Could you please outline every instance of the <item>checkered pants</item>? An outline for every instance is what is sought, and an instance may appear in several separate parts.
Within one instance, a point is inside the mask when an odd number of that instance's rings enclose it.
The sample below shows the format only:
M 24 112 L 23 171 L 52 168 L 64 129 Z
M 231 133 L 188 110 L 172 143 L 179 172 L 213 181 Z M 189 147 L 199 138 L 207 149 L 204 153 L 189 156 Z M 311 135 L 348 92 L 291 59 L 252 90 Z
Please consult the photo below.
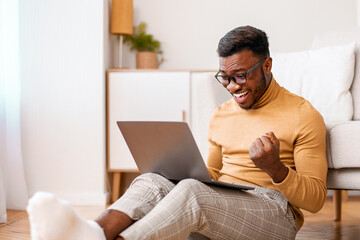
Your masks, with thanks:
M 159 175 L 151 173 L 147 173 L 136 178 L 124 195 L 108 208 L 123 212 L 136 222 L 119 235 L 126 239 L 201 239 L 294 239 L 297 231 L 297 224 L 285 198 L 280 192 L 265 188 L 257 187 L 253 190 L 245 191 L 209 186 L 193 179 L 187 179 L 175 184 Z

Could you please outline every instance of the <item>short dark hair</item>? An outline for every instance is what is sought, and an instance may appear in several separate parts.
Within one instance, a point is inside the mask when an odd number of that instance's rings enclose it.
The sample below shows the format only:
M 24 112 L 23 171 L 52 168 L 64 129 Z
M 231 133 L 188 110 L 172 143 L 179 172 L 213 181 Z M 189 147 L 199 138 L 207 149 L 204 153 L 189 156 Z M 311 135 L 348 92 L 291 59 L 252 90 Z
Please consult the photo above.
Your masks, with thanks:
M 265 32 L 251 26 L 242 26 L 234 29 L 227 33 L 219 42 L 217 51 L 220 57 L 225 57 L 230 56 L 243 50 L 250 50 L 255 54 L 262 58 L 270 56 L 268 38 Z

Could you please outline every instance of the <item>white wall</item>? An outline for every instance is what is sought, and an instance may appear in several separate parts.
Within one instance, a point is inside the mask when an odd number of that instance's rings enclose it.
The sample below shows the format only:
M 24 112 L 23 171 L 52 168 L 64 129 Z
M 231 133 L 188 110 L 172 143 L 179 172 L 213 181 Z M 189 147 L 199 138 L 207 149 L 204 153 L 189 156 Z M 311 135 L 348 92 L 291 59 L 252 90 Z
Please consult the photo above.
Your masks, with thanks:
M 357 13 L 357 26 L 360 27 L 360 0 L 357 0 L 357 7 L 356 5 Z
M 309 48 L 313 38 L 317 32 L 354 26 L 358 25 L 357 8 L 357 0 L 270 0 L 257 0 L 251 1 L 241 0 L 134 0 L 134 25 L 144 20 L 148 25 L 148 32 L 161 41 L 166 61 L 162 64 L 161 69 L 218 69 L 216 50 L 218 41 L 226 32 L 240 25 L 252 25 L 266 31 L 269 37 L 271 52 L 283 52 L 304 50 Z M 126 53 L 125 66 L 135 67 L 135 60 L 134 53 Z
M 65 0 L 61 1 L 53 0 L 20 0 L 20 37 L 22 92 L 21 120 L 23 156 L 28 187 L 30 194 L 39 191 L 50 191 L 74 204 L 104 204 L 106 199 L 105 174 L 105 70 L 111 66 L 111 54 L 108 31 L 108 1 L 90 0 Z

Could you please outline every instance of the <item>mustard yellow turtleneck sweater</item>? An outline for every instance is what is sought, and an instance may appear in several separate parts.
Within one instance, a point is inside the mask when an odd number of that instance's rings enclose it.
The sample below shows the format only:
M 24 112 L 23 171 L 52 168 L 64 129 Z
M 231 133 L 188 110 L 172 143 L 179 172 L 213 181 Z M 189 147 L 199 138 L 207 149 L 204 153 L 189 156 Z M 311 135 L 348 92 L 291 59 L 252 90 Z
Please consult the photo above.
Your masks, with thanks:
M 327 192 L 326 185 L 327 166 L 326 155 L 326 128 L 322 116 L 312 106 L 309 102 L 279 86 L 273 77 L 267 90 L 258 102 L 249 110 L 244 110 L 232 99 L 219 106 L 214 112 L 210 122 L 208 139 L 210 143 L 207 164 L 211 177 L 220 181 L 240 183 L 264 187 L 280 191 L 290 203 L 299 228 L 303 225 L 304 219 L 303 215 L 299 208 L 312 212 L 316 212 L 320 210 L 325 200 Z M 263 171 L 255 166 L 249 156 L 249 149 L 255 139 L 272 130 L 280 142 L 280 161 L 290 169 L 286 178 L 280 183 L 274 183 L 270 177 Z

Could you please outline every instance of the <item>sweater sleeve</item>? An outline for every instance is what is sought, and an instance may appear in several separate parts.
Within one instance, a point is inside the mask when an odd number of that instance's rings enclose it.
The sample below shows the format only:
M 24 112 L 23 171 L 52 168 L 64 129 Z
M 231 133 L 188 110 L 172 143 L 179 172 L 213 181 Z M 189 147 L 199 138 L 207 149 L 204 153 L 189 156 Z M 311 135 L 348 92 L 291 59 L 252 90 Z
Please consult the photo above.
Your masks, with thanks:
M 327 194 L 326 181 L 327 170 L 326 149 L 326 127 L 322 117 L 306 100 L 300 107 L 299 114 L 297 118 L 297 125 L 298 130 L 295 137 L 296 140 L 294 144 L 294 157 L 295 169 L 289 168 L 289 172 L 286 178 L 280 183 L 273 183 L 283 194 L 292 205 L 314 213 L 320 210 L 324 203 Z
M 211 177 L 212 178 L 216 180 L 220 177 L 220 171 L 222 168 L 222 154 L 221 147 L 217 145 L 209 138 L 209 148 L 207 160 L 207 166 L 209 173 Z
M 223 166 L 222 160 L 223 156 L 222 151 L 222 147 L 216 143 L 213 139 L 214 135 L 214 129 L 217 129 L 216 124 L 216 118 L 217 120 L 216 114 L 218 109 L 213 112 L 209 123 L 208 134 L 208 150 L 207 163 L 206 163 L 208 171 L 212 179 L 218 180 L 221 175 L 220 172 Z

